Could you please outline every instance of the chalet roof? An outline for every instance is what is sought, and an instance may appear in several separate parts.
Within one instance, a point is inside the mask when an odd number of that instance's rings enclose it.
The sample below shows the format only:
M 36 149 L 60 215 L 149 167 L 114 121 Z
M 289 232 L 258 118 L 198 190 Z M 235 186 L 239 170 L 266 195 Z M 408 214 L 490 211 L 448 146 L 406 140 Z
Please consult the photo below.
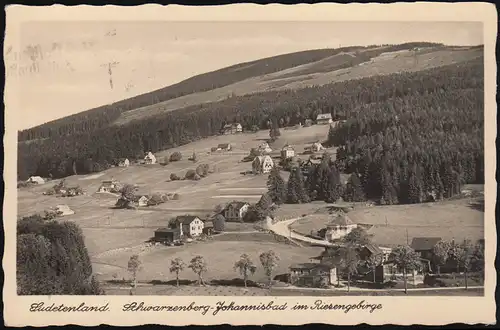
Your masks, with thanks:
M 226 126 L 225 124 L 223 128 L 226 129 L 231 129 L 232 128 L 232 124 L 226 124 Z
M 294 148 L 290 145 L 286 145 L 281 149 L 284 150 L 294 150 Z
M 237 127 L 242 125 L 239 123 L 234 123 L 233 122 L 232 127 Z
M 177 222 L 180 223 L 185 224 L 189 224 L 196 219 L 200 219 L 199 218 L 198 216 L 185 215 L 187 216 L 178 216 L 176 219 Z
M 440 241 L 443 239 L 440 237 L 416 237 L 412 239 L 411 248 L 415 250 L 416 251 L 427 251 L 432 250 L 435 245 Z
M 227 148 L 231 145 L 228 143 L 221 143 L 223 144 L 218 144 L 218 146 L 216 147 L 221 148 Z
M 140 194 L 136 194 L 138 195 L 134 195 L 133 200 L 134 202 L 138 202 L 140 200 L 144 198 L 148 199 L 148 196 L 146 195 Z
M 110 187 L 114 185 L 115 183 L 116 185 L 116 181 L 112 180 L 105 180 L 107 181 L 103 181 L 101 185 L 102 186 L 106 187 Z
M 272 158 L 268 155 L 265 155 L 261 156 L 256 156 L 254 159 L 254 161 L 258 159 L 261 164 L 265 159 L 269 158 L 272 162 Z
M 204 227 L 207 228 L 212 228 L 213 226 L 213 222 L 211 221 L 205 221 L 204 223 Z
M 237 209 L 240 210 L 243 206 L 248 205 L 249 205 L 249 203 L 241 201 L 234 201 L 236 202 L 232 202 L 227 205 L 226 208 L 232 207 Z
M 329 113 L 325 113 L 321 114 L 318 114 L 317 119 L 317 120 L 328 119 L 332 119 L 332 115 Z
M 354 223 L 346 214 L 342 213 L 340 213 L 330 221 L 330 223 L 326 226 L 342 226 L 353 225 Z
M 327 267 L 327 265 L 319 263 L 298 263 L 296 264 L 292 264 L 290 267 L 290 269 L 295 270 L 307 269 L 308 270 L 319 267 Z

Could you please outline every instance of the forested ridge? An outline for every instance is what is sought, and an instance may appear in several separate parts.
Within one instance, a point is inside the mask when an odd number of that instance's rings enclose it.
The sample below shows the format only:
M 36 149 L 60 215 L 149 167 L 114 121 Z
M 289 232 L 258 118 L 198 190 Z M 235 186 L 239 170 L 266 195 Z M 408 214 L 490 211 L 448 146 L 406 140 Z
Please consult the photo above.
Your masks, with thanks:
M 340 53 L 356 51 L 358 55 L 350 61 L 346 61 L 344 65 L 351 66 L 368 60 L 384 52 L 421 47 L 442 46 L 434 43 L 418 42 L 420 43 L 408 43 L 399 45 L 369 46 L 346 47 L 334 49 L 321 49 L 304 51 L 280 55 L 250 62 L 242 63 L 214 71 L 195 76 L 173 85 L 133 97 L 111 104 L 102 106 L 60 119 L 55 120 L 42 125 L 18 132 L 18 141 L 27 141 L 39 139 L 54 138 L 81 133 L 89 133 L 106 127 L 116 120 L 121 113 L 143 107 L 148 106 L 193 93 L 206 91 L 225 86 L 246 79 L 283 70 L 305 64 L 315 62 Z M 332 67 L 324 67 L 323 70 L 332 70 Z

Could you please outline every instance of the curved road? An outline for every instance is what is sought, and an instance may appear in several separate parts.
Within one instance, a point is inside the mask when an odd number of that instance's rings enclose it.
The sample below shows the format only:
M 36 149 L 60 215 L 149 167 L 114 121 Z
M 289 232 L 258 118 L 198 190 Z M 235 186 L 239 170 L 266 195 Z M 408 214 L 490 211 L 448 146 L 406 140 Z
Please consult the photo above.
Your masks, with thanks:
M 324 246 L 338 246 L 332 243 L 325 240 L 320 240 L 314 239 L 310 237 L 305 236 L 291 230 L 289 227 L 292 223 L 302 218 L 300 217 L 287 220 L 279 221 L 273 224 L 268 219 L 268 228 L 273 232 L 278 235 L 282 236 L 287 237 L 312 244 Z

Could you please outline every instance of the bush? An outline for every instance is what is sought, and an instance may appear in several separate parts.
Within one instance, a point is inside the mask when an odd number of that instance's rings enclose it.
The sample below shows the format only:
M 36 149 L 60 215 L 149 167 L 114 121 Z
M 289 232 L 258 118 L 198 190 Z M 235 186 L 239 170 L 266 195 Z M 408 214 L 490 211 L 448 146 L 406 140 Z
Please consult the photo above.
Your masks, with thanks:
M 172 196 L 173 201 L 174 200 L 179 200 L 180 199 L 180 195 L 176 193 Z
M 185 177 L 185 179 L 194 180 L 196 175 L 196 171 L 191 169 L 190 169 L 186 172 Z
M 175 152 L 170 156 L 170 160 L 171 162 L 176 161 L 180 161 L 182 158 L 182 154 L 179 152 Z
M 206 177 L 208 175 L 209 171 L 209 165 L 207 164 L 200 164 L 196 169 L 196 174 L 197 174 L 201 177 Z
M 173 173 L 170 175 L 170 180 L 174 181 L 178 180 L 182 180 L 181 179 L 177 174 Z

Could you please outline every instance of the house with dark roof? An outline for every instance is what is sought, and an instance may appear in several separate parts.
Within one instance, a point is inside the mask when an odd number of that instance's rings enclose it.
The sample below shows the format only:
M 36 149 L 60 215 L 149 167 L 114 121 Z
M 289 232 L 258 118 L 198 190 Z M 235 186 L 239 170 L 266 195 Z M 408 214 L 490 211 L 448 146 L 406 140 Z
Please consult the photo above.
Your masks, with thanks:
M 243 221 L 243 218 L 247 212 L 248 211 L 249 203 L 240 201 L 234 201 L 230 203 L 228 203 L 223 212 L 223 214 L 226 220 L 227 221 L 231 222 L 232 221 L 236 221 L 240 222 Z
M 180 238 L 180 230 L 177 228 L 158 228 L 154 233 L 153 241 L 165 243 L 173 243 L 179 240 Z
M 421 258 L 428 260 L 432 260 L 433 258 L 433 249 L 436 244 L 442 240 L 442 238 L 440 237 L 414 237 L 412 240 L 410 247 L 416 252 L 420 255 Z
M 233 148 L 231 148 L 231 144 L 229 143 L 221 143 L 223 144 L 218 144 L 217 148 L 216 146 L 216 151 L 229 151 Z
M 203 233 L 204 223 L 199 217 L 196 216 L 186 215 L 176 217 L 176 227 L 180 232 L 180 236 L 193 237 L 197 237 Z
M 101 186 L 99 187 L 98 192 L 111 192 L 111 193 L 119 191 L 121 187 L 118 181 L 117 181 L 113 179 L 111 180 L 107 180 L 102 182 Z
M 290 273 L 289 280 L 290 284 L 297 286 L 306 287 L 327 287 L 332 285 L 337 282 L 337 268 L 333 265 L 325 263 L 309 262 L 311 263 L 301 263 L 293 264 L 289 267 Z
M 221 131 L 222 134 L 232 134 L 241 133 L 242 131 L 242 125 L 239 123 L 235 123 L 231 124 L 225 124 Z

